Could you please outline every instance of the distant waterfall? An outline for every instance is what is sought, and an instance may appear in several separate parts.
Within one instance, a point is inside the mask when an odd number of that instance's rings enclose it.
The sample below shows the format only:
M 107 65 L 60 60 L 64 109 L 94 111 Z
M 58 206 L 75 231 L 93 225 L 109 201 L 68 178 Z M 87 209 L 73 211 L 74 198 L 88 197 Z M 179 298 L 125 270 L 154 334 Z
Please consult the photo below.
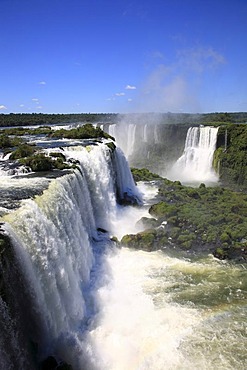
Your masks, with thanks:
M 131 115 L 129 118 L 121 119 L 118 122 L 104 125 L 104 130 L 115 138 L 117 144 L 123 151 L 131 167 L 143 168 L 147 168 L 152 172 L 156 173 L 162 176 L 167 177 L 168 172 L 180 156 L 183 151 L 188 125 L 179 125 L 162 121 L 159 116 Z
M 110 134 L 111 136 L 115 138 L 117 144 L 123 151 L 126 157 L 128 158 L 133 154 L 135 147 L 136 135 L 136 131 L 137 125 L 135 124 L 131 124 L 127 123 L 126 125 L 121 125 L 113 124 L 105 127 L 104 130 Z
M 185 144 L 184 151 L 182 155 L 177 161 L 174 166 L 172 170 L 171 178 L 182 181 L 187 182 L 197 182 L 201 181 L 208 182 L 215 182 L 218 180 L 217 176 L 212 167 L 213 156 L 216 146 L 218 128 L 205 126 L 207 127 L 199 126 L 201 127 L 190 127 L 187 133 Z

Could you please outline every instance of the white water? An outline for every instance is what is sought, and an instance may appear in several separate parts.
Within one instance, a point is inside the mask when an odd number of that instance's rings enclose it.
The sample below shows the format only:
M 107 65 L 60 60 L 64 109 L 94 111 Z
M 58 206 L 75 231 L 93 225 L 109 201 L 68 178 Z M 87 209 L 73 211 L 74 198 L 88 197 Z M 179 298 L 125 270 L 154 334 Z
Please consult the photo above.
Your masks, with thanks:
M 2 153 L 0 153 L 0 177 L 5 176 L 15 176 L 22 175 L 29 172 L 27 168 L 25 166 L 19 165 L 13 165 L 12 163 L 11 167 L 9 163 L 9 158 L 11 154 L 12 153 L 9 153 L 5 155 Z
M 88 342 L 93 347 L 92 369 L 111 370 L 161 370 L 166 369 L 175 370 L 195 370 L 199 369 L 208 370 L 244 370 L 247 363 L 246 351 L 245 347 L 247 343 L 245 318 L 246 310 L 242 303 L 246 304 L 246 271 L 223 264 L 210 258 L 201 262 L 194 262 L 167 257 L 162 252 L 154 252 L 150 253 L 122 249 L 118 254 L 107 258 L 111 269 L 112 277 L 107 286 L 102 286 L 96 294 L 102 308 L 96 320 L 95 328 L 88 333 Z M 221 279 L 228 279 L 228 284 Z
M 218 177 L 213 168 L 212 169 L 213 156 L 216 146 L 218 128 L 212 127 L 192 127 L 188 130 L 183 154 L 177 161 L 170 172 L 168 177 L 173 180 L 179 180 L 186 183 L 202 182 L 209 183 L 215 183 L 218 181 Z
M 97 296 L 102 308 L 98 318 L 98 326 L 89 333 L 89 340 L 97 355 L 94 361 L 97 368 L 110 370 L 163 369 L 174 369 L 180 362 L 180 355 L 178 349 L 181 340 L 192 330 L 194 325 L 201 319 L 197 311 L 189 308 L 184 309 L 170 303 L 168 299 L 159 306 L 155 306 L 152 295 L 146 293 L 156 289 L 156 279 L 152 278 L 152 273 L 166 267 L 167 261 L 162 254 L 156 253 L 149 254 L 144 252 L 136 252 L 125 249 L 118 254 L 108 259 L 112 272 L 112 282 L 98 290 Z
M 91 267 L 94 261 L 90 239 L 94 235 L 90 235 L 86 229 L 88 225 L 84 221 L 84 216 L 80 209 L 88 209 L 90 205 L 86 204 L 87 199 L 84 195 L 84 188 L 80 175 L 76 178 L 69 175 L 52 182 L 42 196 L 35 200 L 25 200 L 19 210 L 6 216 L 7 225 L 6 229 L 13 239 L 17 255 L 24 269 L 24 273 L 37 304 L 37 314 L 43 321 L 45 336 L 43 340 L 43 355 L 50 352 L 60 354 L 69 341 L 78 342 L 78 330 L 86 313 L 85 299 L 83 295 L 83 289 L 89 281 Z M 93 217 L 89 214 L 92 224 L 90 228 L 95 230 Z
M 63 359 L 72 365 L 74 370 L 198 370 L 244 370 L 246 366 L 246 332 L 245 311 L 247 282 L 246 271 L 241 267 L 234 267 L 211 258 L 201 261 L 180 260 L 175 257 L 169 257 L 160 252 L 149 253 L 116 248 L 102 232 L 97 232 L 97 227 L 101 227 L 118 236 L 137 231 L 135 222 L 148 212 L 145 208 L 121 207 L 117 205 L 114 189 L 115 184 L 114 167 L 109 150 L 103 145 L 65 149 L 64 154 L 80 160 L 82 173 L 72 174 L 50 181 L 49 187 L 42 195 L 32 200 L 24 200 L 20 209 L 5 216 L 6 230 L 12 235 L 16 251 L 27 280 L 27 284 L 36 302 L 34 309 L 43 322 L 44 337 L 40 339 L 43 357 L 51 354 Z M 145 192 L 144 203 L 156 194 L 157 189 L 141 184 L 139 191 L 132 187 L 132 192 Z M 127 164 L 116 151 L 116 159 L 120 167 Z M 129 176 L 120 176 L 122 182 Z M 123 174 L 129 173 L 127 169 L 122 169 Z
M 108 131 L 108 132 L 111 136 L 115 138 L 118 147 L 122 149 L 127 159 L 134 153 L 136 141 L 136 128 L 137 128 L 136 124 L 127 124 L 126 122 L 126 125 L 116 124 L 109 125 L 109 128 L 107 125 Z
M 106 145 L 101 144 L 85 148 L 81 147 L 73 147 L 65 149 L 63 153 L 81 161 L 81 173 L 69 174 L 55 180 L 51 180 L 48 189 L 34 199 L 23 200 L 20 208 L 3 216 L 5 230 L 10 235 L 29 290 L 36 304 L 35 308 L 37 320 L 41 320 L 43 334 L 38 347 L 42 349 L 39 356 L 44 357 L 53 354 L 72 364 L 74 369 L 82 369 L 84 363 L 88 361 L 84 336 L 85 328 L 89 325 L 91 315 L 99 309 L 93 294 L 97 284 L 102 285 L 105 281 L 105 249 L 115 250 L 113 242 L 110 249 L 109 233 L 105 234 L 104 229 L 120 237 L 127 232 L 134 230 L 133 225 L 129 228 L 120 226 L 120 214 L 122 219 L 131 218 L 135 225 L 135 218 L 140 218 L 144 211 L 130 212 L 131 207 L 125 210 L 117 205 L 115 187 L 119 184 L 120 192 L 125 190 L 139 198 L 140 192 L 136 189 L 127 164 L 124 160 L 121 151 L 116 153 L 113 161 L 111 157 L 111 152 Z M 8 179 L 8 185 L 18 184 L 18 179 Z M 122 167 L 120 173 L 117 179 L 114 166 L 118 168 Z M 30 182 L 30 179 L 20 179 L 20 187 L 23 182 Z

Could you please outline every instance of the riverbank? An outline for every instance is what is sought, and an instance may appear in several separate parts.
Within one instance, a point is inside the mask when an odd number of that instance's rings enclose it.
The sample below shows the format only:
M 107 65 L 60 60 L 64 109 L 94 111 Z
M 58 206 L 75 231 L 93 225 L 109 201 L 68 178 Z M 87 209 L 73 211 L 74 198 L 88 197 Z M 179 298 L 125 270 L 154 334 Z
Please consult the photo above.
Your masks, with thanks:
M 197 188 L 184 186 L 178 181 L 174 182 L 166 179 L 161 178 L 157 179 L 157 175 L 147 175 L 147 170 L 138 170 L 136 169 L 132 171 L 135 179 L 147 181 L 147 179 L 158 181 L 159 189 L 156 203 L 150 207 L 149 212 L 152 218 L 144 218 L 139 221 L 145 225 L 146 230 L 140 233 L 124 236 L 121 242 L 127 247 L 149 251 L 153 251 L 159 249 L 169 251 L 177 250 L 183 255 L 202 255 L 211 253 L 216 257 L 220 259 L 227 259 L 242 262 L 247 262 L 247 240 L 246 236 L 247 224 L 247 194 L 237 192 L 221 187 L 206 187 L 203 183 Z

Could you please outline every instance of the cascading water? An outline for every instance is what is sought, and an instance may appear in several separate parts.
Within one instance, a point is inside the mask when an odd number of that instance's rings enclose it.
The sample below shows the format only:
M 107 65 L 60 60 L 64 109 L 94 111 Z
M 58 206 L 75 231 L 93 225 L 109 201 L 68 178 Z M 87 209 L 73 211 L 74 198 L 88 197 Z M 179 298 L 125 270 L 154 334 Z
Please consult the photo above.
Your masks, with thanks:
M 201 126 L 199 127 L 190 127 L 187 133 L 183 155 L 177 160 L 169 174 L 169 178 L 189 183 L 200 182 L 213 183 L 218 181 L 218 177 L 212 167 L 213 156 L 216 146 L 218 127 L 205 127 Z
M 126 193 L 139 199 L 139 192 L 134 185 L 125 159 L 120 149 L 111 150 L 104 144 L 84 146 L 79 145 L 62 149 L 63 154 L 80 162 L 80 169 L 54 179 L 34 178 L 8 179 L 8 188 L 17 189 L 17 181 L 23 189 L 40 186 L 46 188 L 41 195 L 21 201 L 21 206 L 5 215 L 3 228 L 10 237 L 13 247 L 12 256 L 6 256 L 6 262 L 2 261 L 3 255 L 10 253 L 11 247 L 0 254 L 1 273 L 5 270 L 6 286 L 0 281 L 0 369 L 37 369 L 37 353 L 39 361 L 51 355 L 72 365 L 73 370 L 191 370 L 245 370 L 247 365 L 246 348 L 246 299 L 247 283 L 245 266 L 231 265 L 224 261 L 219 261 L 210 256 L 198 260 L 177 258 L 175 249 L 173 258 L 160 251 L 150 253 L 117 248 L 110 238 L 111 234 L 120 237 L 134 231 L 136 221 L 146 214 L 146 208 L 122 207 L 118 205 L 116 197 L 116 185 L 119 198 Z M 145 203 L 149 203 L 147 193 L 155 197 L 156 187 L 147 190 L 143 183 L 141 191 L 146 193 Z M 8 307 L 5 288 L 12 292 Z M 5 190 L 6 176 L 3 180 Z
M 163 122 L 159 117 L 136 115 L 128 117 L 124 118 L 117 123 L 104 125 L 104 130 L 116 139 L 116 143 L 123 151 L 127 159 L 132 167 L 147 168 L 152 171 L 166 177 L 170 169 L 176 161 L 182 154 L 187 130 L 187 126 L 183 125 L 179 127 L 175 124 Z
M 27 173 L 28 171 L 25 167 L 25 166 L 18 165 L 16 164 L 10 163 L 9 158 L 11 153 L 5 155 L 2 153 L 0 153 L 0 176 L 10 176 L 21 175 Z
M 19 209 L 4 216 L 4 230 L 11 239 L 14 249 L 14 253 L 19 262 L 22 271 L 20 275 L 25 280 L 29 295 L 33 297 L 35 304 L 35 320 L 40 322 L 42 334 L 38 340 L 38 354 L 40 359 L 44 358 L 50 354 L 62 359 L 73 365 L 73 369 L 81 369 L 88 362 L 87 347 L 83 339 L 83 334 L 88 325 L 87 321 L 97 308 L 93 298 L 94 283 L 99 279 L 101 285 L 105 278 L 99 274 L 102 257 L 106 248 L 112 245 L 111 251 L 114 246 L 108 236 L 115 231 L 112 223 L 117 216 L 117 187 L 119 199 L 127 193 L 129 198 L 133 197 L 133 202 L 140 201 L 140 194 L 135 186 L 126 160 L 124 161 L 121 151 L 116 149 L 113 160 L 111 151 L 105 144 L 99 144 L 86 147 L 78 146 L 63 149 L 63 154 L 80 161 L 82 167 L 73 174 L 68 174 L 51 181 L 48 188 L 42 195 L 32 199 L 23 200 Z M 11 367 L 3 355 L 0 361 L 1 368 Z M 3 315 L 8 318 L 9 313 L 4 308 L 4 303 L 0 301 Z M 39 335 L 36 333 L 30 340 L 35 341 Z M 29 361 L 23 358 L 24 369 Z M 8 348 L 4 348 L 2 353 L 7 353 Z M 121 173 L 116 175 L 116 167 Z M 21 363 L 22 357 L 15 360 Z M 11 179 L 8 182 L 11 187 Z

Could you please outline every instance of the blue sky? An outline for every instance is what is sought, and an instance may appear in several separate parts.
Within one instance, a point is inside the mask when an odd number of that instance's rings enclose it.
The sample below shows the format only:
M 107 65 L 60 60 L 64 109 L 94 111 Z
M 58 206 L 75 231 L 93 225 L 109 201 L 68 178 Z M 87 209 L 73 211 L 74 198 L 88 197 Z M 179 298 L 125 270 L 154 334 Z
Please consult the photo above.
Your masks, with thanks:
M 218 112 L 247 111 L 247 0 L 76 0 L 0 0 L 0 27 L 1 41 L 0 64 L 0 113 L 20 112 L 51 113 L 103 112 L 127 113 L 132 112 Z

